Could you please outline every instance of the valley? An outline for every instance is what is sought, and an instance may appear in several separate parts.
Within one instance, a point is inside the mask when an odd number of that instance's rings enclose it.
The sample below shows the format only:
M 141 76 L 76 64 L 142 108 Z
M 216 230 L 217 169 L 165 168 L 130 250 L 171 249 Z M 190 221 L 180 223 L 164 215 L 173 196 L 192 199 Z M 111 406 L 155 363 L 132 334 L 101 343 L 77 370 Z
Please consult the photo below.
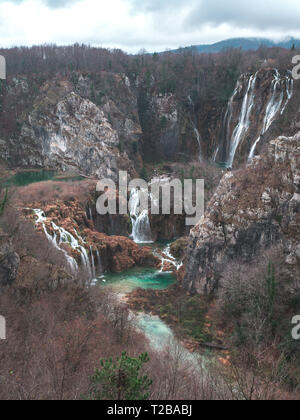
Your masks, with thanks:
M 41 46 L 28 50 L 8 49 L 3 52 L 9 64 L 8 78 L 0 84 L 0 312 L 7 320 L 9 339 L 0 343 L 0 395 L 6 400 L 11 395 L 23 399 L 83 399 L 90 394 L 90 378 L 100 359 L 120 356 L 125 351 L 134 357 L 148 351 L 150 360 L 144 371 L 154 380 L 149 394 L 152 399 L 297 399 L 299 395 L 299 343 L 291 338 L 291 321 L 300 306 L 300 146 L 299 83 L 292 78 L 292 61 L 295 51 L 274 47 L 245 52 L 236 48 L 206 55 L 192 52 L 128 55 L 118 50 L 108 50 L 78 46 L 71 47 Z M 122 196 L 119 171 L 126 171 L 129 181 L 141 178 L 148 187 L 153 178 L 167 180 L 205 179 L 205 213 L 194 227 L 186 226 L 186 213 L 177 214 L 175 199 L 170 206 L 170 214 L 153 214 L 150 207 L 141 210 L 141 188 L 131 188 Z M 126 212 L 99 214 L 97 202 L 108 190 L 97 183 L 105 178 L 116 183 L 116 196 L 126 202 Z

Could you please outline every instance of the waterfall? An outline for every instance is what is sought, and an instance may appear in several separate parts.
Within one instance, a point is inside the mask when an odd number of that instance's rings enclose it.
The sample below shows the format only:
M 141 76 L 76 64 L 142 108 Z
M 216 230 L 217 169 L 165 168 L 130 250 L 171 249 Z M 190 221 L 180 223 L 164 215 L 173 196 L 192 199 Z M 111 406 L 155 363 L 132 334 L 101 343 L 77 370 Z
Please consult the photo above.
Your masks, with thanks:
M 261 138 L 268 130 L 272 124 L 282 105 L 284 97 L 284 93 L 282 89 L 278 99 L 277 91 L 278 87 L 281 83 L 280 75 L 277 69 L 274 69 L 275 73 L 274 78 L 272 82 L 272 94 L 270 99 L 267 105 L 262 129 L 260 135 L 253 145 L 250 151 L 248 159 L 250 162 L 254 158 L 257 145 L 261 139 Z M 287 86 L 286 90 L 287 94 L 287 100 L 281 112 L 281 115 L 284 111 L 284 110 L 292 96 L 292 87 L 290 90 L 290 80 L 288 77 L 286 81 Z
M 236 96 L 239 91 L 239 89 L 241 85 L 239 80 L 238 80 L 234 91 L 228 103 L 227 109 L 224 120 L 224 125 L 226 128 L 226 138 L 229 138 L 230 134 L 230 127 L 232 118 L 233 110 L 233 103 Z
M 221 140 L 226 144 L 228 144 L 228 139 L 230 139 L 230 131 L 233 112 L 233 103 L 236 96 L 240 89 L 241 85 L 241 84 L 240 80 L 238 80 L 235 87 L 234 91 L 228 102 L 228 103 L 225 115 L 223 120 L 222 131 L 222 136 Z M 217 149 L 214 153 L 212 158 L 214 163 L 217 161 L 218 155 L 222 147 L 222 146 L 220 143 Z
M 92 265 L 92 273 L 94 279 L 96 277 L 96 273 L 95 262 L 93 252 L 92 246 L 90 246 L 91 259 Z
M 99 273 L 102 274 L 103 272 L 103 268 L 100 254 L 98 248 L 96 251 L 97 258 L 98 268 Z
M 81 256 L 81 260 L 82 264 L 86 269 L 88 273 L 90 278 L 92 278 L 92 270 L 87 251 L 80 243 L 86 243 L 81 236 L 74 230 L 78 240 L 69 232 L 68 232 L 63 228 L 58 226 L 51 220 L 51 224 L 53 231 L 53 238 L 47 231 L 45 222 L 47 221 L 45 214 L 42 210 L 38 209 L 33 209 L 34 213 L 37 217 L 36 224 L 42 224 L 44 232 L 48 240 L 53 244 L 55 248 L 64 253 L 69 265 L 74 272 L 78 270 L 78 265 L 75 259 L 68 254 L 69 253 L 59 246 L 63 244 L 68 244 L 71 248 L 79 252 Z M 59 240 L 57 239 L 59 235 Z
M 193 128 L 193 130 L 195 134 L 199 149 L 199 159 L 200 163 L 203 161 L 202 156 L 201 137 L 200 134 L 195 122 L 194 122 L 191 117 L 191 121 Z M 190 95 L 188 95 L 188 99 L 189 103 L 193 110 L 193 114 L 195 114 L 195 108 L 194 103 Z
M 152 243 L 152 236 L 149 218 L 148 210 L 140 210 L 140 194 L 145 194 L 145 192 L 134 188 L 131 192 L 129 204 L 129 210 L 132 223 L 132 236 L 133 240 L 137 243 Z
M 213 156 L 213 162 L 216 162 L 217 157 L 219 152 L 220 146 L 218 146 Z
M 251 112 L 253 107 L 255 95 L 254 94 L 258 71 L 255 75 L 251 75 L 249 79 L 247 90 L 246 94 L 243 101 L 242 108 L 239 119 L 239 121 L 233 133 L 231 141 L 231 146 L 230 150 L 228 163 L 228 167 L 232 167 L 237 149 L 240 143 L 246 134 L 249 128 L 250 124 L 250 120 Z
M 286 94 L 287 98 L 285 103 L 282 109 L 281 114 L 282 116 L 289 102 L 293 95 L 294 80 L 288 76 L 286 78 Z
M 194 131 L 194 133 L 195 133 L 199 148 L 199 160 L 201 164 L 202 161 L 202 155 L 201 140 L 199 131 L 194 123 L 192 122 L 193 127 Z
M 167 247 L 163 249 L 162 253 L 163 255 L 159 254 L 161 253 L 156 253 L 157 256 L 161 259 L 162 265 L 160 271 L 162 274 L 164 267 L 164 263 L 171 263 L 176 269 L 177 272 L 183 265 L 183 261 L 179 263 L 172 255 L 170 251 L 170 245 L 167 245 Z
M 89 218 L 93 223 L 93 216 L 91 208 L 89 206 Z

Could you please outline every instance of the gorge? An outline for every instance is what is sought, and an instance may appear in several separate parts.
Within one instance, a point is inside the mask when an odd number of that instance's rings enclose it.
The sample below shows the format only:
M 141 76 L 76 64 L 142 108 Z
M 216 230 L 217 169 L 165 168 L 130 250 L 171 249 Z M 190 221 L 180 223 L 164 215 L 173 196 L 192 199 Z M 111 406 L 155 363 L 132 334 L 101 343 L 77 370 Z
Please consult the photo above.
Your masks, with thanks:
M 225 394 L 226 380 L 238 370 L 241 376 L 255 375 L 258 396 L 268 392 L 262 386 L 274 382 L 273 395 L 299 395 L 299 347 L 290 338 L 290 320 L 300 304 L 300 142 L 299 83 L 291 77 L 293 51 L 276 48 L 248 52 L 230 50 L 214 54 L 197 54 L 191 50 L 178 53 L 127 55 L 121 52 L 98 49 L 45 46 L 22 51 L 4 50 L 10 66 L 7 79 L 0 84 L 0 178 L 0 306 L 10 321 L 15 322 L 12 307 L 18 307 L 18 331 L 22 330 L 22 315 L 35 326 L 28 339 L 38 342 L 38 329 L 50 326 L 43 336 L 47 347 L 48 335 L 55 331 L 54 343 L 62 352 L 78 331 L 78 360 L 83 357 L 79 343 L 87 343 L 102 334 L 92 345 L 81 370 L 91 373 L 90 361 L 96 360 L 98 346 L 104 356 L 110 357 L 109 347 L 118 353 L 128 347 L 134 353 L 140 349 L 148 349 L 156 363 L 173 363 L 179 353 L 183 354 L 182 371 L 187 360 L 195 371 L 195 362 L 208 384 L 211 375 Z M 142 195 L 150 193 L 138 188 L 131 188 L 127 194 L 128 210 L 126 214 L 98 214 L 97 201 L 104 191 L 97 187 L 98 181 L 107 178 L 118 184 L 119 171 L 127 171 L 129 181 L 141 178 L 148 184 L 153 178 L 165 180 L 205 179 L 205 214 L 193 229 L 186 225 L 186 214 L 176 212 L 177 202 L 171 202 L 171 214 L 154 214 L 141 208 Z M 277 376 L 268 376 L 272 366 L 278 366 L 283 359 L 286 367 L 285 381 L 277 371 Z M 69 377 L 70 397 L 78 394 L 74 384 L 79 380 L 75 370 Z M 187 393 L 197 377 L 190 373 L 182 379 Z M 4 374 L 6 383 L 13 389 L 18 389 L 18 382 Z M 180 398 L 181 387 L 177 384 L 176 392 L 165 397 Z M 61 334 L 52 326 L 56 323 L 67 326 Z M 47 366 L 48 361 L 40 354 L 35 357 Z M 44 394 L 49 379 L 41 378 Z M 171 336 L 174 347 L 170 351 L 167 341 Z M 235 376 L 230 397 L 234 399 Z M 33 383 L 43 376 L 37 371 Z M 85 336 L 91 327 L 93 338 Z M 6 352 L 3 360 L 12 363 Z M 207 385 L 207 394 L 215 392 Z M 243 399 L 240 389 L 236 399 Z M 33 65 L 41 71 L 32 72 Z

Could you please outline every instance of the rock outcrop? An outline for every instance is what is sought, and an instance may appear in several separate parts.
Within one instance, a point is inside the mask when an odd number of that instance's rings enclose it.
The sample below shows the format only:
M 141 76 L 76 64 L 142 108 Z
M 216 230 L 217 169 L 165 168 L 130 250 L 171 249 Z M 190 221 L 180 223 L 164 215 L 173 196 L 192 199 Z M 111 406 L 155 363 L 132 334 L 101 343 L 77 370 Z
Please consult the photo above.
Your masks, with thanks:
M 185 274 L 183 283 L 186 289 L 194 292 L 212 294 L 217 290 L 222 277 L 222 271 L 225 265 L 232 261 L 253 262 L 260 251 L 270 247 L 274 244 L 278 244 L 282 247 L 287 265 L 298 269 L 300 265 L 299 251 L 300 245 L 300 133 L 292 137 L 280 137 L 270 143 L 266 152 L 260 157 L 255 158 L 254 162 L 245 169 L 227 173 L 223 178 L 215 194 L 208 205 L 208 209 L 198 225 L 191 231 L 186 263 Z
M 82 98 L 72 91 L 51 108 L 48 103 L 46 107 L 40 106 L 29 115 L 28 122 L 23 125 L 20 137 L 18 141 L 18 155 L 21 166 L 57 168 L 63 170 L 75 170 L 79 173 L 100 177 L 111 177 L 116 178 L 118 160 L 120 156 L 117 147 L 119 143 L 117 132 L 111 126 L 100 109 L 90 101 Z
M 127 237 L 123 236 L 109 236 L 96 230 L 93 220 L 87 218 L 85 206 L 77 198 L 71 198 L 68 200 L 59 200 L 45 204 L 46 203 L 35 202 L 30 205 L 30 209 L 23 210 L 26 217 L 36 222 L 37 216 L 31 209 L 42 208 L 43 221 L 36 225 L 38 231 L 44 236 L 46 230 L 48 238 L 51 238 L 54 246 L 60 245 L 68 260 L 69 256 L 78 266 L 87 271 L 89 276 L 94 276 L 106 271 L 115 272 L 120 272 L 125 271 L 135 266 L 142 266 L 155 267 L 160 265 L 160 259 L 153 255 L 152 249 L 147 247 L 141 247 Z

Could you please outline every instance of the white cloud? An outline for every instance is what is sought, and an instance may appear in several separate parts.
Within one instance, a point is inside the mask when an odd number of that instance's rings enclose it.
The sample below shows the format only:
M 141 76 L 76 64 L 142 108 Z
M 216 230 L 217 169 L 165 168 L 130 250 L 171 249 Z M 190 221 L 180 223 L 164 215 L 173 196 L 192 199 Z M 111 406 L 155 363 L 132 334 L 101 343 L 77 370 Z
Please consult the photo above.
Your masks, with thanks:
M 135 52 L 144 47 L 151 51 L 162 51 L 167 48 L 203 43 L 210 43 L 236 36 L 259 36 L 277 38 L 289 35 L 300 37 L 298 18 L 300 14 L 300 0 L 272 0 L 245 2 L 233 0 L 166 0 L 6 0 L 0 0 L 0 46 L 27 45 L 46 43 L 68 44 L 77 42 L 112 48 L 121 48 L 129 52 Z M 270 7 L 266 7 L 266 2 L 270 2 Z

